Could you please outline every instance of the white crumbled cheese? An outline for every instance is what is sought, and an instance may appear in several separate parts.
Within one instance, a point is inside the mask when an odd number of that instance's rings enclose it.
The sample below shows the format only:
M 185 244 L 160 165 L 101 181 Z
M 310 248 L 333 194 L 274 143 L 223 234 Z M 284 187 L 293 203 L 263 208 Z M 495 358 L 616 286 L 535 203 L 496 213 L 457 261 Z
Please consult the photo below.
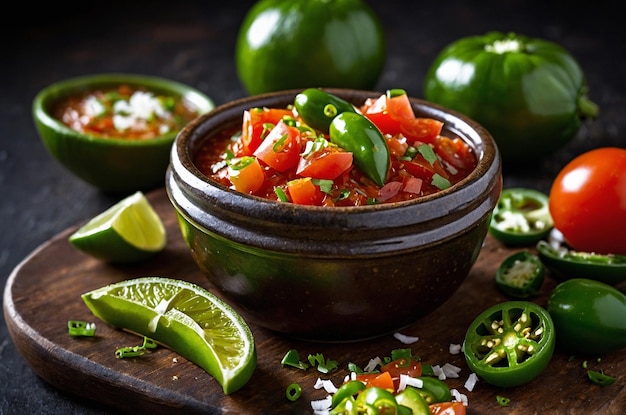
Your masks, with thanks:
M 370 372 L 376 369 L 376 367 L 382 364 L 382 360 L 378 357 L 375 358 L 370 360 L 363 370 L 366 372 Z
M 467 390 L 471 392 L 474 388 L 478 382 L 478 378 L 476 374 L 475 373 L 471 373 L 468 378 L 464 385 L 464 386 Z
M 466 395 L 461 393 L 456 389 L 454 389 L 454 388 L 450 390 L 452 396 L 452 400 L 454 401 L 463 403 L 463 405 L 467 407 L 469 403 Z
M 423 386 L 423 382 L 421 379 L 412 377 L 404 374 L 401 374 L 398 388 L 398 392 L 400 392 L 404 390 L 408 386 L 412 386 L 418 388 L 422 388 Z
M 450 344 L 449 347 L 449 353 L 454 355 L 459 354 L 462 350 L 462 346 L 459 344 Z
M 411 344 L 416 342 L 420 339 L 417 337 L 408 336 L 397 332 L 393 334 L 393 337 L 405 344 Z
M 128 101 L 120 100 L 115 102 L 113 109 L 114 112 L 113 121 L 115 128 L 119 130 L 125 130 L 142 121 L 148 120 L 157 117 L 163 119 L 171 118 L 171 114 L 162 106 L 160 102 L 151 92 L 137 91 L 133 93 Z M 169 127 L 165 126 L 161 128 L 161 133 L 165 133 L 169 131 Z
M 318 378 L 314 386 L 315 389 L 319 389 L 323 388 L 326 392 L 333 394 L 337 391 L 337 389 L 333 383 L 329 380 L 323 380 L 320 378 Z
M 315 400 L 311 401 L 311 406 L 313 410 L 316 415 L 327 414 L 331 408 L 332 402 L 332 396 L 328 395 L 325 399 Z

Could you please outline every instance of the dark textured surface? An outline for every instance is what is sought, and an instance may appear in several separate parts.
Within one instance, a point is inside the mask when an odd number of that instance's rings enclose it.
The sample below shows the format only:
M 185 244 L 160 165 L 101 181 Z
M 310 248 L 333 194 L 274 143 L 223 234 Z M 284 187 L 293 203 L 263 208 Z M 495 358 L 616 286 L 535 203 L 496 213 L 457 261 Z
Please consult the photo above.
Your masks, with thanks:
M 112 204 L 118 197 L 100 193 L 72 176 L 49 157 L 37 135 L 30 116 L 31 99 L 44 86 L 66 77 L 101 72 L 135 72 L 171 78 L 200 88 L 219 104 L 246 95 L 235 75 L 233 48 L 237 29 L 251 1 L 233 0 L 223 3 L 192 1 L 173 4 L 169 2 L 118 2 L 98 3 L 73 10 L 54 2 L 41 9 L 34 5 L 16 4 L 12 11 L 4 13 L 0 75 L 0 272 L 2 285 L 15 266 L 40 244 L 70 226 L 86 220 Z M 594 147 L 611 145 L 626 146 L 626 88 L 625 31 L 615 2 L 596 2 L 577 10 L 571 2 L 507 1 L 488 0 L 479 2 L 444 0 L 427 2 L 388 0 L 384 2 L 370 1 L 386 28 L 389 45 L 388 61 L 377 89 L 401 87 L 413 96 L 422 97 L 421 83 L 429 64 L 440 49 L 456 38 L 492 30 L 514 31 L 560 43 L 574 54 L 587 74 L 591 98 L 602 108 L 599 119 L 583 128 L 570 144 L 545 160 L 529 160 L 527 168 L 505 169 L 505 186 L 520 185 L 547 191 L 558 170 L 575 155 Z M 115 412 L 68 396 L 44 383 L 30 370 L 15 348 L 0 316 L 0 414 L 101 414 Z

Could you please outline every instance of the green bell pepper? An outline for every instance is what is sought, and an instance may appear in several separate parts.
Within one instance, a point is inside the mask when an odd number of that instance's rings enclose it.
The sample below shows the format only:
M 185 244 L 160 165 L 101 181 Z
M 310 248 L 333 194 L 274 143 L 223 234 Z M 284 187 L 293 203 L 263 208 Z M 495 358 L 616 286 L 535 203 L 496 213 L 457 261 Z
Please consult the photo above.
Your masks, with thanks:
M 529 382 L 540 374 L 546 368 L 552 357 L 555 346 L 555 327 L 549 313 L 542 307 L 532 302 L 524 301 L 509 301 L 492 306 L 481 313 L 469 326 L 464 341 L 464 355 L 469 368 L 488 383 L 498 387 L 509 387 L 518 386 Z
M 294 105 L 298 113 L 306 124 L 324 133 L 329 133 L 330 124 L 334 117 L 339 114 L 345 112 L 356 112 L 355 107 L 348 102 L 334 95 L 317 88 L 309 88 L 297 94 L 294 100 Z
M 330 141 L 348 151 L 353 152 L 354 163 L 361 171 L 375 183 L 380 186 L 384 185 L 391 163 L 389 150 L 382 134 L 378 128 L 367 118 L 361 114 L 350 112 L 344 112 L 334 117 L 330 125 L 329 132 Z
M 598 108 L 587 96 L 588 89 L 583 71 L 572 55 L 561 46 L 549 41 L 511 33 L 490 32 L 485 34 L 458 39 L 440 51 L 428 70 L 424 82 L 424 95 L 426 99 L 463 113 L 483 125 L 493 136 L 501 152 L 503 160 L 510 162 L 528 162 L 529 158 L 546 155 L 569 142 L 577 132 L 583 119 L 597 117 Z
M 574 278 L 586 278 L 599 281 L 611 285 L 616 285 L 626 280 L 626 255 L 603 255 L 592 253 L 571 250 L 562 245 L 552 245 L 548 242 L 543 240 L 538 242 L 536 246 L 539 257 L 548 269 L 552 277 L 558 281 L 563 281 Z
M 604 354 L 626 347 L 626 295 L 611 285 L 585 278 L 575 278 L 559 283 L 550 294 L 547 309 L 553 320 L 559 346 L 573 352 L 588 355 Z
M 526 188 L 508 188 L 503 190 L 498 202 L 494 208 L 489 227 L 490 234 L 503 243 L 510 246 L 523 246 L 533 244 L 547 235 L 553 227 L 553 221 L 549 211 L 548 196 L 537 190 Z
M 545 278 L 545 268 L 538 256 L 526 251 L 519 251 L 507 257 L 501 264 L 496 272 L 496 284 L 500 290 L 510 297 L 521 299 L 537 296 Z

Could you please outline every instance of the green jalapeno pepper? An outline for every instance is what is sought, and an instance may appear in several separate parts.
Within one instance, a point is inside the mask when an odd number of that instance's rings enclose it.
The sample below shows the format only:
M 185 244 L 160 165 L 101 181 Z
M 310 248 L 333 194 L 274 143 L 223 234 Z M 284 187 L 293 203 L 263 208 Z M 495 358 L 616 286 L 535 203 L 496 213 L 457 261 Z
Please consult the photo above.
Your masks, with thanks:
M 441 402 L 448 402 L 452 400 L 451 392 L 449 386 L 443 381 L 435 377 L 427 376 L 418 377 L 423 383 L 422 387 L 418 389 L 419 393 L 426 402 L 430 404 Z
M 395 397 L 397 402 L 399 406 L 406 407 L 410 409 L 410 414 L 415 415 L 431 415 L 427 402 L 416 388 L 408 387 L 399 393 Z
M 354 163 L 363 173 L 375 183 L 380 186 L 384 185 L 390 166 L 390 155 L 384 138 L 381 132 L 371 121 L 361 114 L 349 112 L 343 112 L 335 117 L 330 124 L 329 133 L 330 141 L 336 144 L 344 149 L 353 153 Z
M 389 391 L 379 387 L 373 386 L 365 389 L 360 393 L 356 399 L 357 410 L 365 409 L 365 412 L 357 412 L 360 413 L 372 414 L 385 413 L 398 413 L 398 404 L 394 395 Z
M 497 239 L 506 245 L 515 246 L 520 246 L 533 244 L 547 235 L 553 227 L 553 221 L 549 211 L 548 196 L 538 190 L 523 188 L 510 188 L 504 189 L 493 211 L 488 231 Z
M 547 309 L 553 320 L 559 346 L 576 353 L 587 354 L 602 354 L 621 349 L 626 347 L 626 295 L 611 285 L 585 278 L 575 278 L 559 283 L 550 294 Z
M 603 255 L 585 252 L 570 250 L 565 246 L 554 241 L 549 242 L 541 240 L 537 243 L 536 247 L 540 258 L 550 272 L 550 274 L 556 281 L 563 281 L 573 278 L 586 278 L 599 281 L 611 285 L 615 285 L 626 280 L 626 255 Z
M 334 408 L 340 405 L 345 399 L 354 397 L 365 388 L 365 384 L 363 382 L 356 380 L 352 380 L 341 385 L 333 395 L 332 398 L 331 407 Z
M 511 255 L 504 260 L 499 267 L 496 273 L 496 283 L 500 290 L 510 297 L 522 299 L 537 296 L 545 278 L 545 268 L 538 256 L 526 251 L 520 251 Z
M 555 345 L 555 327 L 549 313 L 539 305 L 529 301 L 508 301 L 493 306 L 485 310 L 472 322 L 467 331 L 464 342 L 464 355 L 469 368 L 488 383 L 498 387 L 513 387 L 529 382 L 536 377 L 546 368 L 552 357 Z
M 298 113 L 306 124 L 324 133 L 328 133 L 331 121 L 338 115 L 344 112 L 356 112 L 355 107 L 348 102 L 334 95 L 317 88 L 308 88 L 296 95 L 294 101 L 294 105 Z

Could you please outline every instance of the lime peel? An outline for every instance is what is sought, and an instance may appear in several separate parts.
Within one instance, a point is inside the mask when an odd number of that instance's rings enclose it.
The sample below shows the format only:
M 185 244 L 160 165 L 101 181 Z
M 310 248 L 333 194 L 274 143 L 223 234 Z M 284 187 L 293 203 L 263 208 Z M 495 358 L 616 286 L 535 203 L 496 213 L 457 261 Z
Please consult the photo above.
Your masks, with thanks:
M 123 281 L 105 286 L 82 295 L 82 299 L 96 317 L 115 327 L 124 329 L 151 338 L 176 352 L 202 368 L 214 377 L 222 387 L 225 394 L 229 394 L 243 387 L 252 375 L 256 365 L 256 349 L 252 333 L 242 317 L 225 302 L 200 286 L 181 280 L 155 276 L 147 276 Z

